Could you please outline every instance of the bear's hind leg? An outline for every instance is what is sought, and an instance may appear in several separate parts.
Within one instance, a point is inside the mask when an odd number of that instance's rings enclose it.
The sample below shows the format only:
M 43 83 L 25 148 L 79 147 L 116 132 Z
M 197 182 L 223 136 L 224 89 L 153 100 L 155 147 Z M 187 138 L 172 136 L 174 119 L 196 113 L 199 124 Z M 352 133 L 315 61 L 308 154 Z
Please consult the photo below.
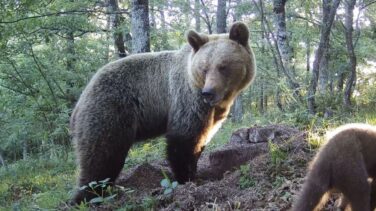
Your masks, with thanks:
M 92 158 L 91 161 L 92 165 L 81 162 L 78 183 L 80 190 L 78 190 L 72 200 L 73 204 L 78 204 L 83 201 L 89 202 L 93 198 L 100 196 L 105 196 L 104 192 L 108 185 L 112 185 L 118 176 L 120 172 L 123 167 L 126 156 L 130 146 L 126 147 L 107 147 L 108 153 L 99 153 L 93 152 L 98 155 L 92 155 L 97 158 Z M 98 186 L 93 188 L 88 187 L 89 182 L 97 182 L 104 180 L 109 179 L 104 188 Z M 81 190 L 80 189 L 85 186 L 87 187 Z
M 367 180 L 368 178 L 368 174 L 363 160 L 360 155 L 359 157 L 353 158 L 354 160 L 347 161 L 347 168 L 337 172 L 335 176 L 334 174 L 335 181 L 334 187 L 338 188 L 339 192 L 340 190 L 348 200 L 353 211 L 363 211 L 370 210 L 371 202 L 370 197 L 371 193 L 371 189 L 370 185 Z
M 370 198 L 371 202 L 371 210 L 375 210 L 376 208 L 376 183 L 375 179 L 376 179 L 374 176 L 372 179 L 372 182 L 370 183 L 371 191 L 370 197 L 372 198 Z
M 78 128 L 81 133 L 78 133 L 76 138 L 76 154 L 78 158 L 80 172 L 78 182 L 79 189 L 74 196 L 71 202 L 73 204 L 78 204 L 83 201 L 89 202 L 91 199 L 100 196 L 104 196 L 104 188 L 98 187 L 94 188 L 87 187 L 83 189 L 80 187 L 87 186 L 91 182 L 96 181 L 96 182 L 104 180 L 108 178 L 109 180 L 107 184 L 112 185 L 118 176 L 123 166 L 129 149 L 134 141 L 136 128 L 132 116 L 128 116 L 124 123 L 118 112 L 117 117 L 106 117 L 86 118 L 92 127 L 82 129 Z M 99 121 L 100 128 L 96 125 Z

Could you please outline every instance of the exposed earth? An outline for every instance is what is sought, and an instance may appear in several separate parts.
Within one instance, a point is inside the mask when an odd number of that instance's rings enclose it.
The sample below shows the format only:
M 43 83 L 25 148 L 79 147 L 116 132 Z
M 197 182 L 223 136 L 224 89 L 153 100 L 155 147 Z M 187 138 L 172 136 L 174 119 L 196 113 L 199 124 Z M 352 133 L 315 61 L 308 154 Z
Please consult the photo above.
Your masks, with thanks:
M 161 182 L 165 177 L 162 172 L 173 181 L 173 177 L 166 160 L 150 163 L 144 163 L 122 173 L 115 184 L 121 187 L 114 201 L 91 207 L 97 210 L 112 210 L 119 207 L 138 210 L 142 209 L 147 203 L 152 203 L 156 210 L 289 210 L 304 181 L 304 177 L 309 163 L 316 151 L 311 149 L 306 138 L 306 134 L 298 129 L 282 125 L 270 125 L 265 127 L 257 126 L 249 128 L 240 129 L 233 133 L 228 144 L 212 152 L 205 151 L 199 160 L 197 177 L 195 181 L 169 188 L 172 193 L 165 193 L 166 187 L 161 187 Z M 334 203 L 337 196 L 333 196 L 324 210 L 335 210 Z

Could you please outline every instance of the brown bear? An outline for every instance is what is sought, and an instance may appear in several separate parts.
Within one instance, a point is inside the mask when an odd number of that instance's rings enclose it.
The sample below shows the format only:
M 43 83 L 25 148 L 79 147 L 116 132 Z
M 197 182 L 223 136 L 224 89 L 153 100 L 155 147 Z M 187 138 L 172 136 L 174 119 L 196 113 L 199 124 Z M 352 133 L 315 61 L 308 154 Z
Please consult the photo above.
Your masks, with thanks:
M 232 25 L 229 34 L 215 35 L 209 35 L 199 34 L 194 31 L 188 31 L 187 38 L 189 43 L 180 50 L 151 53 L 136 54 L 107 64 L 96 73 L 82 93 L 72 114 L 70 125 L 71 132 L 74 142 L 79 165 L 79 173 L 78 186 L 83 186 L 93 181 L 98 181 L 109 178 L 111 183 L 117 178 L 123 166 L 128 151 L 133 143 L 165 134 L 167 141 L 167 156 L 176 180 L 181 183 L 194 179 L 198 159 L 206 144 L 226 118 L 236 96 L 252 82 L 256 71 L 254 54 L 248 43 L 249 37 L 249 31 L 244 23 L 238 22 Z M 71 202 L 76 203 L 96 197 L 90 191 L 79 189 Z
M 301 211 L 320 210 L 325 203 L 331 191 L 340 191 L 343 195 L 342 202 L 340 206 L 344 209 L 349 204 L 353 211 L 368 211 L 376 208 L 376 189 L 375 181 L 367 181 L 375 179 L 376 173 L 376 127 L 365 124 L 349 124 L 344 126 L 340 127 L 331 134 L 327 142 L 320 150 L 313 161 L 306 179 L 302 192 L 293 207 L 293 211 Z

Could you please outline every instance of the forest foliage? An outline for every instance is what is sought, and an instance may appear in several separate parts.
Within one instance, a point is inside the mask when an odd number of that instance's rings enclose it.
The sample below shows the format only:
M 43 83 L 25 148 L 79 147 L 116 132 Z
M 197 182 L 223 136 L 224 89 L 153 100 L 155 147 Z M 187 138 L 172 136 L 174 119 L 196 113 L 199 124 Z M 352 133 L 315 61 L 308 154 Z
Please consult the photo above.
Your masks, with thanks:
M 92 76 L 100 67 L 107 63 L 136 52 L 170 50 L 178 49 L 186 44 L 185 33 L 189 28 L 204 33 L 224 32 L 234 21 L 242 21 L 250 27 L 251 45 L 255 52 L 258 72 L 254 84 L 237 99 L 232 114 L 232 120 L 250 124 L 254 121 L 256 116 L 263 116 L 273 122 L 273 118 L 288 119 L 291 124 L 302 127 L 310 125 L 315 118 L 337 118 L 345 114 L 353 114 L 362 110 L 369 110 L 374 113 L 376 104 L 376 2 L 371 0 L 313 0 L 272 0 L 263 1 L 255 0 L 169 0 L 165 1 L 157 0 L 142 1 L 132 0 L 87 0 L 77 1 L 41 0 L 8 0 L 0 2 L 0 154 L 2 165 L 33 156 L 49 158 L 69 157 L 72 150 L 69 134 L 69 116 L 81 92 Z M 136 4 L 146 4 L 147 15 L 136 15 Z M 144 26 L 138 32 L 134 31 L 140 24 Z M 136 42 L 142 38 L 149 42 Z

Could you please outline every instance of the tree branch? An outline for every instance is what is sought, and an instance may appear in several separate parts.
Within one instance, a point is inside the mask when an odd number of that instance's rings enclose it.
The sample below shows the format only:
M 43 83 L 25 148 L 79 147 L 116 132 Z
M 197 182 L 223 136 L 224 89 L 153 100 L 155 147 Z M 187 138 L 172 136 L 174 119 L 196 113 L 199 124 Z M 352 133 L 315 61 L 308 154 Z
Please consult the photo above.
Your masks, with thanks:
M 32 16 L 20 18 L 15 20 L 4 21 L 0 21 L 0 24 L 11 24 L 31 19 L 35 19 L 52 16 L 58 16 L 68 14 L 77 14 L 82 15 L 90 13 L 94 13 L 111 14 L 125 14 L 129 15 L 129 12 L 126 10 L 120 10 L 116 12 L 107 12 L 99 10 L 74 10 L 70 11 L 64 11 L 52 13 L 48 13 L 39 15 Z

